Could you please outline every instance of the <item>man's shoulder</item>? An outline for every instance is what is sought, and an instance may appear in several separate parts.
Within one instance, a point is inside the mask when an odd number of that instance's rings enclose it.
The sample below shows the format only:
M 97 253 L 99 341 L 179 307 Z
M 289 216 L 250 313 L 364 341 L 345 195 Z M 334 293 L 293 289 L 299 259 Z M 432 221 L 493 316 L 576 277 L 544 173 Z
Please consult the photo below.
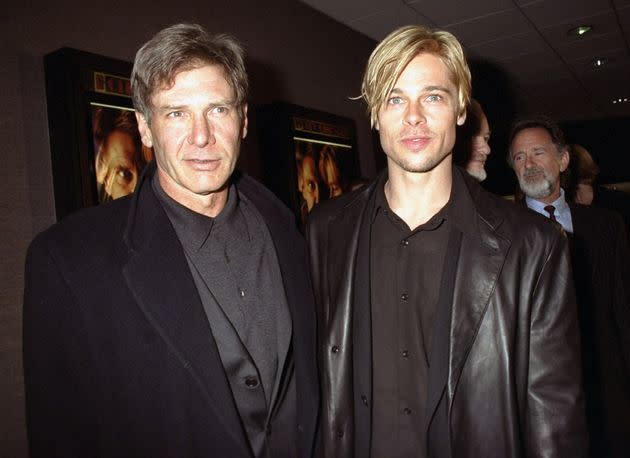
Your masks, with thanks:
M 590 206 L 574 203 L 570 203 L 569 205 L 572 215 L 576 215 L 590 219 L 609 222 L 619 219 L 620 217 L 619 213 L 613 210 L 606 208 L 589 205 Z
M 263 184 L 251 176 L 239 171 L 234 171 L 233 180 L 237 190 L 254 203 L 257 210 L 265 216 L 276 216 L 284 218 L 295 219 L 295 217 L 285 203 L 284 203 L 268 188 Z
M 308 216 L 308 221 L 309 225 L 313 224 L 320 225 L 339 216 L 353 215 L 357 211 L 361 212 L 365 207 L 369 200 L 375 185 L 375 180 L 371 183 L 361 188 L 331 199 L 323 201 L 316 205 Z
M 73 252 L 79 255 L 83 253 L 87 255 L 90 251 L 104 249 L 108 245 L 110 240 L 117 239 L 122 239 L 122 234 L 128 215 L 131 197 L 127 196 L 108 203 L 81 209 L 66 216 L 37 235 L 30 244 L 30 251 L 35 251 L 40 249 Z
M 609 209 L 572 203 L 570 207 L 575 232 L 579 235 L 583 235 L 590 234 L 594 237 L 604 239 L 614 237 L 620 234 L 625 234 L 625 227 L 621 213 Z
M 499 234 L 513 241 L 534 239 L 551 241 L 557 239 L 562 233 L 561 225 L 552 223 L 549 219 L 530 209 L 525 205 L 494 194 L 480 187 L 475 198 L 478 214 L 482 221 L 490 226 Z

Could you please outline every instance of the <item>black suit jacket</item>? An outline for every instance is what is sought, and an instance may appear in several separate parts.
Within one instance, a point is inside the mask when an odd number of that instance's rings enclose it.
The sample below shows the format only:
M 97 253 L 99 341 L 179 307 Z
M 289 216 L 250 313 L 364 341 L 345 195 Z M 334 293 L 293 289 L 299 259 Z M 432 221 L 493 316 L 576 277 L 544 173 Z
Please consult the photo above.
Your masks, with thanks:
M 249 457 L 250 452 L 210 328 L 178 238 L 150 185 L 153 168 L 142 179 L 134 196 L 78 212 L 42 233 L 32 242 L 27 256 L 24 313 L 24 361 L 28 434 L 31 456 L 96 457 Z M 312 455 L 318 406 L 314 308 L 303 240 L 296 230 L 293 216 L 270 192 L 250 178 L 234 174 L 236 185 L 255 205 L 268 225 L 277 253 L 293 324 L 293 348 L 298 406 L 294 433 L 300 458 Z
M 628 457 L 630 453 L 630 253 L 622 219 L 618 214 L 602 209 L 577 205 L 570 205 L 574 233 L 572 237 L 572 263 L 574 271 L 582 340 L 584 383 L 586 397 L 587 417 L 591 439 L 591 457 Z
M 466 216 L 467 227 L 460 229 L 459 252 L 454 270 L 450 301 L 440 302 L 432 348 L 427 411 L 429 422 L 428 439 L 432 457 L 576 457 L 585 456 L 587 437 L 584 419 L 577 313 L 570 270 L 567 240 L 558 228 L 547 223 L 544 218 L 486 192 L 458 168 L 453 172 L 465 181 Z M 310 215 L 307 230 L 319 324 L 323 411 L 322 432 L 324 453 L 328 457 L 369 457 L 371 424 L 371 324 L 369 296 L 369 212 L 376 181 L 361 190 L 320 204 Z M 446 281 L 441 291 L 449 289 Z

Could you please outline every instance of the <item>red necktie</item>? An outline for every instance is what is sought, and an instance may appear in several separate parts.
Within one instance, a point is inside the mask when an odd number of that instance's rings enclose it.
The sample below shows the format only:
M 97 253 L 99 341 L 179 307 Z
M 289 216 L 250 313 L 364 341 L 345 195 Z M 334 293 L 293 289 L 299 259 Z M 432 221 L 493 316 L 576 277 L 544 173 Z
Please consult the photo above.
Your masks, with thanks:
M 555 211 L 555 207 L 552 205 L 548 205 L 544 207 L 544 210 L 548 212 L 549 214 L 549 218 L 553 221 L 557 221 L 557 220 L 554 213 Z

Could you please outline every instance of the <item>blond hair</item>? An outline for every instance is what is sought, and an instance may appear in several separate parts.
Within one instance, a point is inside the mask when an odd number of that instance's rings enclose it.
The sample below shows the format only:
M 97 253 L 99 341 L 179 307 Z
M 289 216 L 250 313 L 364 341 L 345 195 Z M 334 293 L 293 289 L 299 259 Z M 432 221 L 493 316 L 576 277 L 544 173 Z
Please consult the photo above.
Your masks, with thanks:
M 431 30 L 419 25 L 410 25 L 399 28 L 388 35 L 375 49 L 368 60 L 361 87 L 361 96 L 367 104 L 368 112 L 373 128 L 377 120 L 378 111 L 389 95 L 394 85 L 408 64 L 420 53 L 426 53 L 435 55 L 441 59 L 449 71 L 452 80 L 457 88 L 458 102 L 458 115 L 463 115 L 469 102 L 471 91 L 471 75 L 460 42 L 450 33 L 445 31 Z

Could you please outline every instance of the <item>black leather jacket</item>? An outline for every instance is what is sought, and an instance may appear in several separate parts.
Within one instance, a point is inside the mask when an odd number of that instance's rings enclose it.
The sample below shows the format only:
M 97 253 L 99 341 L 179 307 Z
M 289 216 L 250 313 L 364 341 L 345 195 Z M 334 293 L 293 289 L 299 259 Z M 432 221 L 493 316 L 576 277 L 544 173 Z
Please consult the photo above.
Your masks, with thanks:
M 437 403 L 443 402 L 444 428 L 428 428 L 430 457 L 580 457 L 588 453 L 582 390 L 578 327 L 567 240 L 562 231 L 539 215 L 527 211 L 485 191 L 459 169 L 454 169 L 453 178 L 465 183 L 459 190 L 465 193 L 468 225 L 463 227 L 449 319 L 442 330 L 443 361 L 430 369 L 428 423 L 436 423 Z M 370 186 L 319 205 L 310 216 L 307 228 L 313 278 L 318 310 L 323 412 L 321 424 L 324 454 L 328 457 L 369 457 L 371 409 L 371 331 L 369 293 L 369 217 L 376 180 Z

